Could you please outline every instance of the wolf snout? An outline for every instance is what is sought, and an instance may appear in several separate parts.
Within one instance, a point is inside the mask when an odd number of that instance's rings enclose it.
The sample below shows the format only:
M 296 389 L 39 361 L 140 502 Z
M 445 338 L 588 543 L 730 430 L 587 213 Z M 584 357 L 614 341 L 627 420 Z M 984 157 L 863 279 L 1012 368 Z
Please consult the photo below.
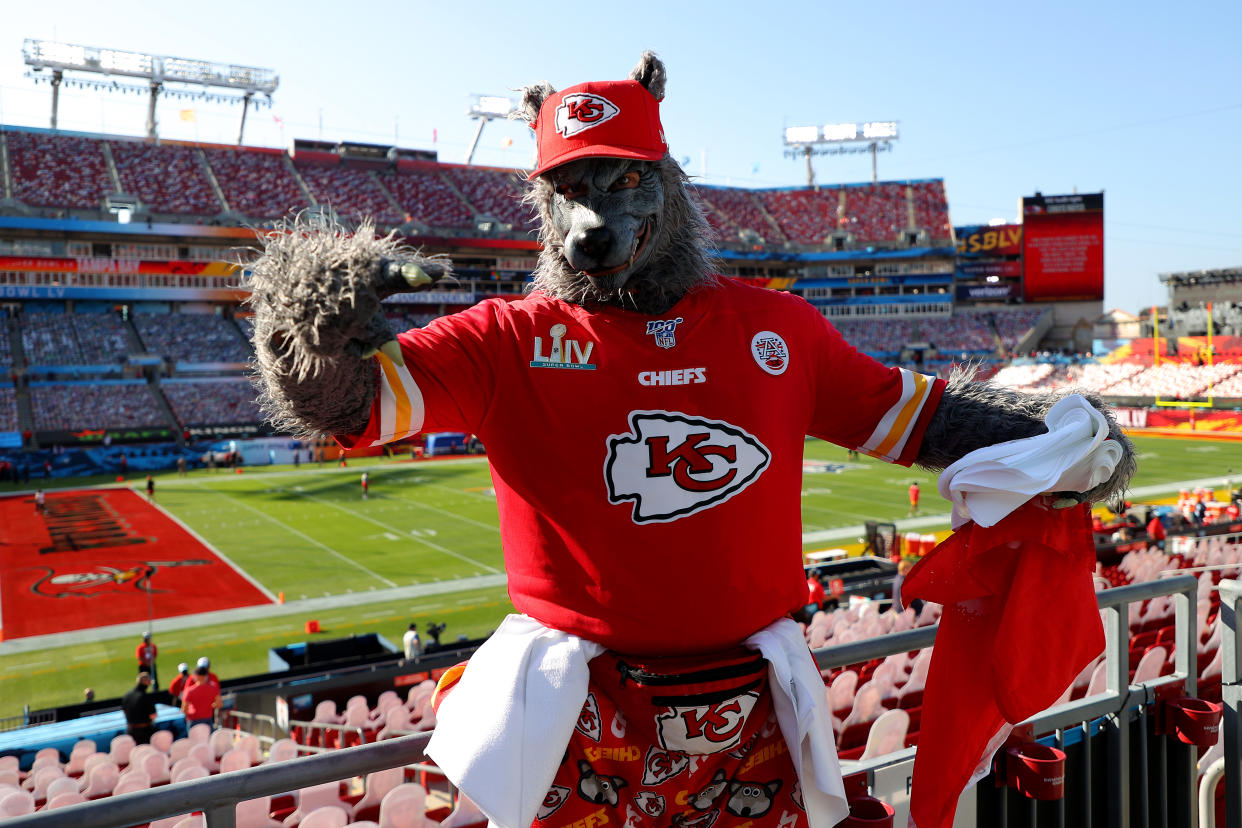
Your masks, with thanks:
M 574 266 L 585 265 L 580 269 L 587 269 L 603 264 L 609 255 L 614 245 L 614 234 L 607 226 L 588 228 L 571 236 L 569 247 L 582 261 L 573 261 Z

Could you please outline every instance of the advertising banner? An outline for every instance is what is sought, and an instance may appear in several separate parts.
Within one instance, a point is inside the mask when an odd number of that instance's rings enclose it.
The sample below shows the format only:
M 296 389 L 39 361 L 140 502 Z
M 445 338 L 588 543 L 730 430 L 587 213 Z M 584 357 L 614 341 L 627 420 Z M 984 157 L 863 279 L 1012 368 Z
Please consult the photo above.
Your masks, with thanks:
M 1019 256 L 1022 252 L 1022 225 L 1014 225 L 970 226 L 956 228 L 957 247 L 956 251 L 959 257 L 976 255 L 991 256 Z

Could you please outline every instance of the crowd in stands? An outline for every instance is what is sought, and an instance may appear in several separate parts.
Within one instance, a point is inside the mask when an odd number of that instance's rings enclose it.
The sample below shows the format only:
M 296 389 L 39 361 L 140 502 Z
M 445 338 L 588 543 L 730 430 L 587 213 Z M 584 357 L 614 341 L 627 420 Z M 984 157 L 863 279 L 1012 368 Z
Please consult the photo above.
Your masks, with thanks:
M 844 188 L 845 196 L 845 222 L 842 227 L 858 239 L 869 241 L 898 239 L 901 230 L 908 228 L 907 204 L 904 184 L 882 183 L 868 187 L 860 186 Z
M 116 364 L 124 361 L 129 350 L 129 344 L 123 323 L 115 314 L 78 314 L 29 311 L 22 314 L 20 321 L 21 336 L 27 362 L 31 365 L 93 365 Z
M 297 164 L 298 171 L 317 203 L 331 206 L 341 219 L 351 224 L 356 224 L 365 217 L 372 217 L 378 225 L 391 226 L 403 224 L 404 217 L 395 207 L 379 183 L 373 171 L 330 164 L 316 164 Z
M 134 313 L 132 318 L 145 348 L 150 352 L 159 354 L 176 362 L 195 363 L 242 363 L 249 359 L 249 345 L 230 320 L 222 316 L 207 314 L 166 314 Z
M 977 311 L 959 311 L 948 317 L 929 318 L 920 321 L 921 339 L 943 352 L 953 353 L 964 352 L 995 352 L 997 347 L 996 340 L 992 330 L 989 313 Z
M 82 137 L 18 131 L 6 133 L 14 198 L 33 206 L 100 209 L 105 196 L 114 192 L 101 141 Z
M 34 421 L 37 430 L 75 430 L 83 428 L 121 428 L 168 425 L 156 405 L 148 386 L 144 383 L 108 384 L 65 384 L 31 385 L 29 392 Z
M 221 381 L 164 382 L 159 385 L 181 426 L 207 424 L 248 424 L 260 422 L 263 418 L 255 401 L 256 392 L 249 381 Z
M 947 201 L 943 182 L 924 181 L 911 184 L 915 221 L 917 227 L 929 230 L 933 238 L 948 238 L 952 236 Z
M 196 148 L 172 145 L 160 145 L 135 141 L 111 141 L 110 147 L 123 193 L 137 196 L 152 212 L 177 214 L 216 215 L 222 208 L 211 186 Z
M 424 327 L 440 315 L 434 312 L 416 313 L 408 312 L 404 313 L 389 313 L 385 314 L 394 332 L 399 333 L 406 330 Z
M 791 242 L 806 245 L 820 245 L 825 243 L 825 239 L 839 229 L 844 230 L 850 229 L 838 223 L 839 190 L 835 188 L 757 191 L 755 195 L 767 213 L 773 217 L 782 231 Z

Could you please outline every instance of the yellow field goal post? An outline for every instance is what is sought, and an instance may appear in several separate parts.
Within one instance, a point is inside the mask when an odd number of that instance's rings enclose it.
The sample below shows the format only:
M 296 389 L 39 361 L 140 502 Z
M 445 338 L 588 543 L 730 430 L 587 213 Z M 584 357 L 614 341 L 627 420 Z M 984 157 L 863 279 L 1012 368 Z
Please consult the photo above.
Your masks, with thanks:
M 1155 400 L 1155 405 L 1160 407 L 1193 408 L 1209 408 L 1214 406 L 1214 380 L 1209 379 L 1206 400 L 1193 401 L 1183 400 L 1170 400 L 1162 399 L 1158 390 Z M 1207 319 L 1207 337 L 1205 346 L 1201 346 L 1200 353 L 1200 363 L 1211 367 L 1214 363 L 1212 303 L 1208 301 L 1206 305 Z M 1159 367 L 1161 350 L 1160 341 L 1158 308 L 1153 305 L 1152 310 L 1153 334 L 1154 339 L 1153 350 L 1153 364 L 1155 368 Z

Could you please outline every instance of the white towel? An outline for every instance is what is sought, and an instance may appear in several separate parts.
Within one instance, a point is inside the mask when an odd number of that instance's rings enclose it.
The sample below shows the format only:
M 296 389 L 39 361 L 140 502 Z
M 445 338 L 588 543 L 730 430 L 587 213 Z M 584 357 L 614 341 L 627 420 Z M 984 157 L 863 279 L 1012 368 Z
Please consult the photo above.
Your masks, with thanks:
M 589 661 L 605 651 L 601 645 L 545 627 L 527 616 L 511 615 L 474 655 L 460 680 L 439 707 L 437 725 L 427 752 L 448 778 L 488 816 L 492 828 L 529 828 L 555 776 L 588 693 Z M 783 618 L 747 639 L 745 646 L 759 651 L 769 662 L 769 676 L 777 718 L 799 776 L 811 828 L 830 828 L 848 814 L 822 678 L 795 622 Z
M 551 785 L 586 698 L 589 677 L 588 662 L 604 651 L 603 646 L 545 627 L 526 615 L 510 615 L 469 661 L 468 668 L 438 708 L 436 728 L 426 752 L 446 774 L 498 828 L 530 828 Z
M 952 525 L 954 529 L 971 520 L 983 527 L 992 526 L 1033 497 L 1046 492 L 1067 491 L 1084 492 L 1105 481 L 1111 476 L 1122 456 L 1122 447 L 1115 441 L 1109 439 L 1106 418 L 1080 395 L 1069 395 L 1052 406 L 1044 417 L 1048 433 L 1028 438 L 1000 443 L 971 452 L 944 470 L 939 477 L 939 493 L 953 503 Z

